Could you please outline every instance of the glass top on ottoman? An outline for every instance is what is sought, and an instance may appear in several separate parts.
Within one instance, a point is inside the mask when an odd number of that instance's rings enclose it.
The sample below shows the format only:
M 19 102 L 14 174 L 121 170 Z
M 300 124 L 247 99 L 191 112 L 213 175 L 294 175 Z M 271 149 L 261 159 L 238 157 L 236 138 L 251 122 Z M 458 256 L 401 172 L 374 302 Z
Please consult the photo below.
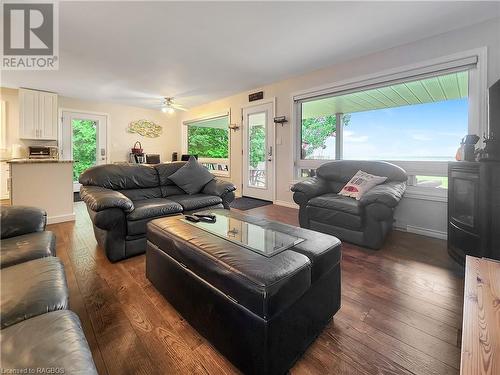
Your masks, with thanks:
M 243 220 L 230 217 L 212 212 L 209 213 L 216 215 L 216 223 L 198 222 L 192 222 L 185 219 L 181 219 L 182 221 L 234 243 L 267 257 L 271 257 L 304 241 L 302 238 L 247 222 Z

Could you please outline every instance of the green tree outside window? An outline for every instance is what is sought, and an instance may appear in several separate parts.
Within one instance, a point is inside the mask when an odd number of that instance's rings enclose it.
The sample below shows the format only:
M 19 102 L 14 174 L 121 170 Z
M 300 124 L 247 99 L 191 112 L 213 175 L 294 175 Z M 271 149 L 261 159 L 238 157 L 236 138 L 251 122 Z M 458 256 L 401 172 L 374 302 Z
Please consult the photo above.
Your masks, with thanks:
M 228 158 L 229 136 L 227 129 L 206 127 L 188 126 L 188 153 L 204 158 Z M 336 115 L 328 115 L 312 118 L 302 119 L 302 158 L 306 158 L 314 153 L 316 149 L 326 148 L 326 140 L 330 137 L 336 134 Z M 264 162 L 266 157 L 265 140 L 265 126 L 252 126 L 249 135 L 250 165 L 255 169 L 260 162 Z M 344 114 L 342 119 L 345 127 L 350 123 L 350 114 Z
M 320 117 L 302 119 L 302 159 L 306 159 L 313 154 L 315 150 L 327 148 L 325 143 L 328 138 L 336 135 L 336 117 L 334 114 Z M 342 118 L 344 126 L 348 125 L 351 117 L 350 114 L 344 114 Z
M 202 158 L 228 158 L 229 149 L 229 137 L 227 129 L 206 127 L 188 126 L 188 153 L 192 155 L 197 155 Z
M 97 149 L 96 138 L 97 122 L 90 120 L 84 120 L 74 119 L 72 120 L 73 136 L 73 157 L 74 161 L 73 166 L 73 180 L 77 182 L 82 172 L 96 164 L 96 155 Z
M 258 164 L 265 161 L 266 154 L 265 145 L 265 129 L 263 125 L 256 126 L 250 126 L 250 138 L 249 143 L 250 143 L 249 147 L 250 151 L 250 159 L 249 163 L 253 168 L 257 168 Z

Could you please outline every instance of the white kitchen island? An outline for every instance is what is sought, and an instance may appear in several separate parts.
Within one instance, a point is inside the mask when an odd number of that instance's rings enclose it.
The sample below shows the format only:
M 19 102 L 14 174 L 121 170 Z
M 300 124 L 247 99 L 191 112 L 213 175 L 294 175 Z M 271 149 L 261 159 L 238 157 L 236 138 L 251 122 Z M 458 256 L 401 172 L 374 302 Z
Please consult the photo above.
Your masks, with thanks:
M 7 162 L 10 164 L 10 179 L 11 205 L 35 206 L 44 209 L 47 213 L 49 224 L 75 220 L 75 215 L 73 205 L 73 178 L 72 174 L 73 164 L 72 160 L 38 159 L 15 159 Z

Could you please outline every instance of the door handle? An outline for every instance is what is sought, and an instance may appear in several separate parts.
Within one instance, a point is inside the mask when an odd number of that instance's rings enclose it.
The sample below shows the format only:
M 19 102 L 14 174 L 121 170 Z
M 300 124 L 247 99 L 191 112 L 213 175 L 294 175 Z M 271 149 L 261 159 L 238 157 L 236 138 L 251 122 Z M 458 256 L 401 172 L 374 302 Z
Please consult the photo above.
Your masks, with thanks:
M 268 161 L 270 162 L 272 161 L 273 149 L 271 145 L 269 148 L 268 157 L 269 155 Z

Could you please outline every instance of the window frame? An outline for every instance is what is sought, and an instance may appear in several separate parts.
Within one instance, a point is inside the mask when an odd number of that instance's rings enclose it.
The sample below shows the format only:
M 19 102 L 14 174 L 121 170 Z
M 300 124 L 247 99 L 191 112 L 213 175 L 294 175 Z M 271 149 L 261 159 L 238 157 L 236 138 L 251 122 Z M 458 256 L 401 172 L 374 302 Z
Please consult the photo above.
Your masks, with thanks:
M 223 161 L 228 167 L 228 172 L 213 170 L 209 171 L 215 176 L 229 178 L 231 177 L 231 130 L 229 126 L 231 123 L 231 110 L 226 111 L 212 114 L 206 116 L 189 119 L 182 121 L 182 154 L 188 154 L 188 127 L 193 123 L 206 121 L 213 120 L 219 118 L 226 117 L 228 118 L 228 158 L 207 158 L 199 157 L 199 161 L 203 163 L 215 163 Z
M 342 129 L 338 132 L 336 146 L 336 158 L 328 160 L 301 159 L 301 135 L 302 103 L 324 97 L 337 96 L 391 85 L 412 80 L 422 79 L 454 72 L 467 70 L 469 74 L 468 113 L 468 125 L 469 133 L 481 135 L 486 133 L 487 121 L 487 102 L 486 97 L 487 81 L 486 77 L 487 51 L 486 46 L 451 55 L 356 78 L 294 93 L 292 97 L 292 144 L 294 148 L 292 171 L 294 178 L 294 182 L 300 180 L 300 169 L 316 169 L 324 163 L 342 158 L 342 148 L 343 144 Z M 391 162 L 405 169 L 409 176 L 419 175 L 440 176 L 447 176 L 448 162 L 432 161 L 397 161 L 391 160 Z M 408 186 L 407 196 L 412 195 L 423 199 L 427 197 L 431 200 L 446 200 L 447 189 L 442 189 L 414 186 Z

